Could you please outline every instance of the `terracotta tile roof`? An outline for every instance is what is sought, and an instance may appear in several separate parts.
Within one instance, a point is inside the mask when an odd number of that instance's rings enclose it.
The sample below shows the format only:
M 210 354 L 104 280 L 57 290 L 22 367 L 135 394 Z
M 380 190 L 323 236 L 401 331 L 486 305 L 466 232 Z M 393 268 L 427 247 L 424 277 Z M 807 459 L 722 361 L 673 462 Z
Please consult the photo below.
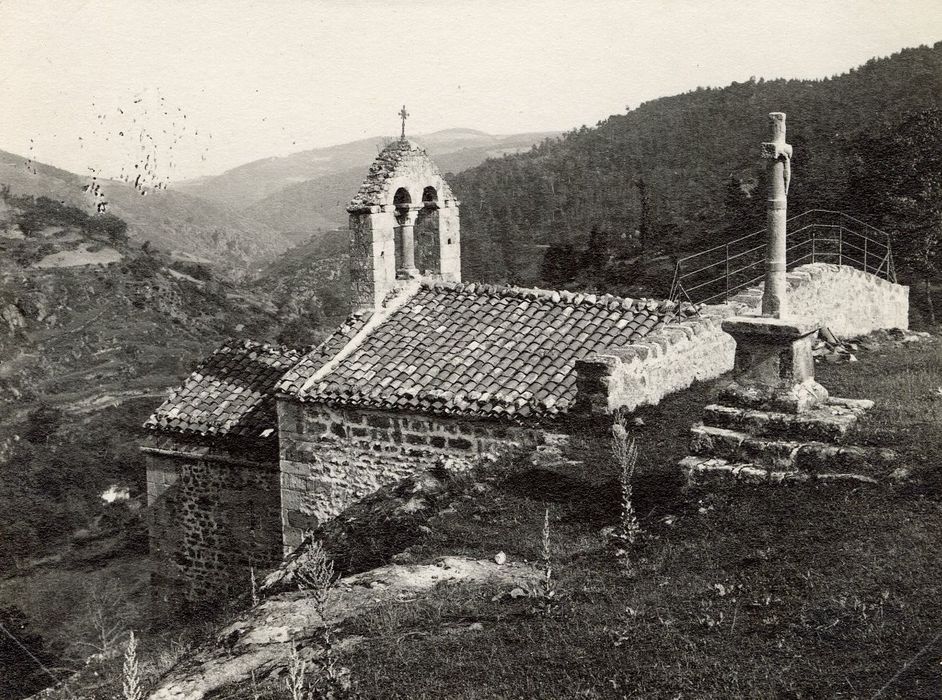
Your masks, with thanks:
M 279 389 L 302 400 L 347 406 L 442 414 L 527 417 L 554 415 L 568 411 L 576 394 L 575 360 L 601 350 L 627 345 L 647 335 L 675 314 L 677 306 L 669 302 L 489 286 L 440 283 L 422 286 L 415 296 L 371 331 L 361 343 L 319 380 L 304 386 L 316 371 L 292 371 L 292 379 L 281 382 Z
M 413 166 L 420 160 L 423 167 L 430 170 L 438 176 L 441 188 L 438 195 L 440 201 L 455 199 L 447 183 L 441 177 L 440 171 L 423 148 L 407 139 L 398 139 L 388 145 L 380 152 L 370 168 L 366 178 L 347 208 L 349 212 L 386 203 L 389 197 L 390 180 L 397 170 Z
M 354 313 L 340 326 L 333 331 L 324 341 L 302 357 L 297 363 L 286 371 L 274 389 L 278 393 L 291 393 L 293 389 L 300 386 L 326 363 L 344 348 L 347 344 L 371 318 L 372 312 Z
M 276 384 L 286 371 L 301 359 L 301 353 L 295 350 L 248 341 L 228 342 L 217 349 L 189 376 L 182 386 L 175 390 L 145 423 L 145 427 L 156 431 L 205 436 L 221 436 L 269 439 L 277 439 L 277 420 L 273 390 Z

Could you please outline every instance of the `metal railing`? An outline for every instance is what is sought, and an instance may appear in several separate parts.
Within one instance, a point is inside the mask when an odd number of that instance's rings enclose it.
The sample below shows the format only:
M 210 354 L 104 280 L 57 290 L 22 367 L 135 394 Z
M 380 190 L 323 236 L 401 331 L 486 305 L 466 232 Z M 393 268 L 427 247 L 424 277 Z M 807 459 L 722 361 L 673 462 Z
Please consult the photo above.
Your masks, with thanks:
M 890 238 L 888 234 L 845 213 L 815 208 L 788 219 L 786 239 L 786 269 L 813 262 L 824 262 L 851 266 L 896 282 Z M 670 300 L 698 303 L 722 303 L 744 289 L 757 284 L 764 279 L 766 250 L 766 228 L 680 259 L 676 263 L 670 294 Z

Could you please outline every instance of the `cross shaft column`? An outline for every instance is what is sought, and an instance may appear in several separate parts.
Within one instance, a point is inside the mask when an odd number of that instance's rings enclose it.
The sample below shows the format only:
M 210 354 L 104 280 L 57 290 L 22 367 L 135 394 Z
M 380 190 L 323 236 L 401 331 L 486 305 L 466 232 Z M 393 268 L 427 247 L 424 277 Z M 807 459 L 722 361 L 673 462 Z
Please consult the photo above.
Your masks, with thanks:
M 776 112 L 769 115 L 771 123 L 771 141 L 762 144 L 762 154 L 768 163 L 769 187 L 766 207 L 768 236 L 766 252 L 765 286 L 762 299 L 761 316 L 729 317 L 722 322 L 722 329 L 736 340 L 735 380 L 722 391 L 720 400 L 728 405 L 744 408 L 770 410 L 789 413 L 801 413 L 820 405 L 828 396 L 826 389 L 814 381 L 814 368 L 811 350 L 813 341 L 820 324 L 814 320 L 788 318 L 786 291 L 786 240 L 787 194 L 791 174 L 790 161 L 793 148 L 785 142 L 785 114 Z
M 762 155 L 767 160 L 768 188 L 766 211 L 768 237 L 766 255 L 765 281 L 761 309 L 763 317 L 784 318 L 788 314 L 786 295 L 786 246 L 787 194 L 790 177 L 790 160 L 793 148 L 785 141 L 786 129 L 785 122 L 786 114 L 779 112 L 769 113 L 771 125 L 771 140 L 762 144 Z

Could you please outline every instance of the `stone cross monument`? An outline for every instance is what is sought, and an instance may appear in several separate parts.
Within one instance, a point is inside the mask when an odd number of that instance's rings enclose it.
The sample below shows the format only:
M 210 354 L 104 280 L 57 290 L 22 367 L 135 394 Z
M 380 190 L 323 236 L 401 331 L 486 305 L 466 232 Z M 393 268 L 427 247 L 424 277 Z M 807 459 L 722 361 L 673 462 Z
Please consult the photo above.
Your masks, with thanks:
M 790 178 L 792 147 L 785 142 L 786 128 L 785 124 L 786 114 L 779 112 L 769 113 L 771 124 L 771 140 L 762 144 L 762 155 L 767 161 L 767 170 L 769 185 L 766 211 L 768 236 L 764 293 L 762 299 L 762 315 L 767 317 L 782 318 L 787 316 L 786 281 L 786 243 L 787 195 Z
M 762 156 L 767 159 L 769 182 L 767 205 L 767 225 L 768 233 L 765 280 L 760 316 L 732 317 L 724 320 L 722 328 L 736 340 L 735 368 L 736 380 L 724 390 L 728 401 L 746 407 L 797 413 L 812 409 L 827 398 L 827 391 L 814 380 L 814 369 L 811 346 L 820 324 L 812 320 L 789 318 L 786 290 L 786 239 L 787 195 L 791 173 L 792 148 L 785 140 L 785 113 L 774 112 L 769 115 L 771 123 L 771 140 L 762 144 Z
M 815 478 L 845 478 L 841 471 L 851 464 L 886 464 L 886 458 L 874 450 L 845 446 L 843 439 L 865 411 L 873 406 L 871 401 L 829 397 L 828 391 L 815 381 L 812 345 L 822 322 L 799 310 L 800 315 L 789 313 L 786 246 L 787 196 L 791 174 L 792 147 L 785 140 L 785 113 L 771 112 L 771 140 L 762 143 L 761 154 L 766 159 L 768 176 L 766 269 L 760 315 L 729 316 L 722 323 L 722 329 L 736 341 L 733 380 L 723 387 L 715 404 L 706 407 L 702 421 L 691 428 L 690 454 L 679 463 L 691 484 L 722 475 L 759 482 L 804 481 Z

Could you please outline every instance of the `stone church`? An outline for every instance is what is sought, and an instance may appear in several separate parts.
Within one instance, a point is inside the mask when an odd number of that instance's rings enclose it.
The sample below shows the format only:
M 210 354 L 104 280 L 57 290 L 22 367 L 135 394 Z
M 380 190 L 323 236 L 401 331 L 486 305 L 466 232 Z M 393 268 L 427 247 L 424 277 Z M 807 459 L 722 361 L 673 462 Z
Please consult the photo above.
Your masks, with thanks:
M 225 344 L 210 355 L 145 423 L 150 433 L 145 445 L 151 545 L 157 586 L 176 600 L 201 601 L 228 590 L 248 591 L 250 570 L 275 566 L 301 539 L 303 533 L 383 485 L 445 460 L 457 466 L 509 447 L 536 449 L 592 424 L 607 429 L 612 409 L 630 409 L 732 369 L 735 343 L 721 328 L 722 318 L 755 310 L 760 295 L 749 289 L 726 304 L 703 308 L 673 302 L 461 282 L 459 204 L 436 166 L 421 147 L 402 137 L 381 151 L 348 207 L 353 314 L 322 343 L 314 348 L 292 349 L 245 341 Z M 857 270 L 818 263 L 788 273 L 792 308 L 830 322 L 836 333 L 861 334 L 878 327 L 906 327 L 905 289 Z
M 459 204 L 441 173 L 422 148 L 404 138 L 391 143 L 378 156 L 348 207 L 353 314 L 319 346 L 298 350 L 246 341 L 226 344 L 212 353 L 145 423 L 151 434 L 143 448 L 148 458 L 147 487 L 152 514 L 151 547 L 159 577 L 192 601 L 229 587 L 245 590 L 249 570 L 273 566 L 300 541 L 302 533 L 380 486 L 445 459 L 464 463 L 508 445 L 536 447 L 565 433 L 570 417 L 593 410 L 590 401 L 580 401 L 575 363 L 596 353 L 629 347 L 679 314 L 673 303 L 461 282 Z

